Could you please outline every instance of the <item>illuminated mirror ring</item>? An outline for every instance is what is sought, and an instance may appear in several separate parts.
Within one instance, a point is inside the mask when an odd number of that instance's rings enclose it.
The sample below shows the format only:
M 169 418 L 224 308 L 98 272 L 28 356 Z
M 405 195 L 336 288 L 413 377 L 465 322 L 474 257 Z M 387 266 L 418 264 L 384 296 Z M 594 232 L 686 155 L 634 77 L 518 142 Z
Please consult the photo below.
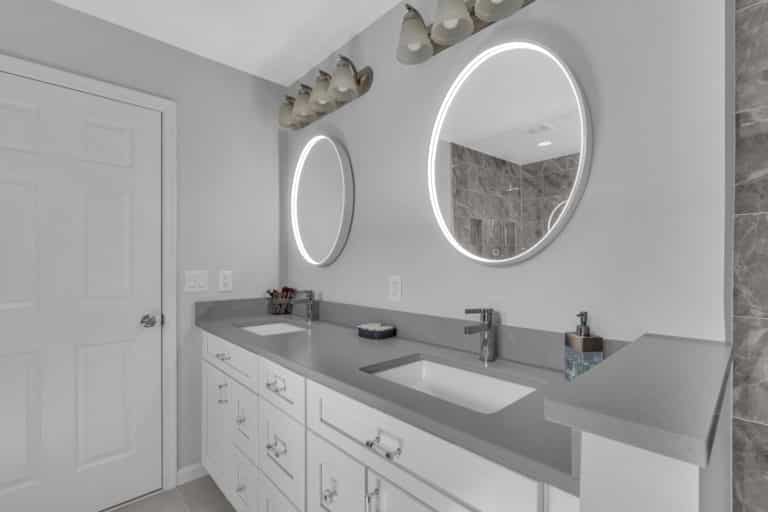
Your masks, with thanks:
M 451 86 L 440 107 L 431 135 L 427 162 L 429 195 L 435 218 L 444 237 L 458 252 L 471 259 L 488 265 L 507 265 L 522 262 L 536 255 L 552 242 L 563 229 L 573 214 L 585 189 L 588 178 L 591 153 L 591 124 L 588 109 L 581 90 L 568 66 L 553 52 L 537 43 L 526 41 L 512 41 L 494 46 L 477 55 L 461 72 Z M 465 83 L 478 68 L 491 59 L 503 53 L 522 50 L 536 52 L 555 64 L 565 79 L 575 101 L 578 115 L 576 121 L 580 129 L 580 140 L 576 142 L 580 155 L 578 166 L 573 183 L 564 205 L 558 204 L 557 208 L 561 213 L 555 222 L 550 218 L 545 234 L 531 246 L 510 257 L 497 259 L 473 253 L 459 242 L 449 226 L 441 208 L 439 198 L 440 194 L 437 173 L 438 149 L 446 120 L 453 103 Z
M 354 208 L 354 181 L 350 158 L 344 146 L 332 138 L 324 135 L 318 135 L 310 139 L 301 151 L 295 170 L 291 189 L 290 208 L 292 230 L 297 249 L 304 260 L 311 265 L 321 267 L 330 265 L 339 257 L 345 246 L 350 232 Z M 308 219 L 310 224 L 323 216 L 328 217 L 321 241 L 322 248 L 319 255 L 312 252 L 307 239 L 317 235 L 315 226 L 307 227 Z M 315 192 L 315 199 L 311 206 L 316 209 L 319 201 L 326 201 L 325 205 L 320 204 L 323 211 L 308 211 L 301 217 L 302 201 L 302 194 L 306 195 L 308 187 L 310 193 Z M 317 169 L 317 165 L 313 168 L 312 156 L 324 152 L 329 153 L 328 148 L 333 156 L 333 163 L 324 162 L 323 169 Z M 320 171 L 331 171 L 332 181 L 321 176 L 314 182 L 309 181 L 310 185 L 302 188 L 302 177 L 306 183 L 309 176 Z M 330 181 L 334 182 L 335 188 L 331 194 L 326 194 L 322 187 Z M 302 230 L 302 218 L 305 225 Z M 330 214 L 324 215 L 328 209 Z

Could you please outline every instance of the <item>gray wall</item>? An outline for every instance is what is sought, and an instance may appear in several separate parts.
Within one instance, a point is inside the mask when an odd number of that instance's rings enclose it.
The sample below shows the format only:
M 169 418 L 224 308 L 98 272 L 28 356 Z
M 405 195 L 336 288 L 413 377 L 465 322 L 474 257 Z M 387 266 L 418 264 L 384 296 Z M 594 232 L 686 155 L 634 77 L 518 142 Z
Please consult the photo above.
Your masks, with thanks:
M 235 293 L 227 296 L 244 297 L 260 295 L 277 281 L 278 269 L 277 135 L 274 121 L 280 90 L 271 84 L 43 0 L 3 0 L 0 12 L 0 52 L 23 58 L 175 100 L 178 104 L 179 216 L 179 269 L 209 269 L 213 283 L 218 282 L 214 274 L 220 267 L 235 271 Z M 179 466 L 200 462 L 200 338 L 193 327 L 193 301 L 216 297 L 216 293 L 185 295 L 180 291 L 179 328 L 179 426 Z
M 768 197 L 768 85 L 765 78 L 768 70 L 768 3 L 764 0 L 737 0 L 736 25 L 736 142 L 734 300 L 734 407 L 733 442 L 734 512 L 768 511 Z
M 505 324 L 554 331 L 572 329 L 579 309 L 589 309 L 596 332 L 609 338 L 631 340 L 646 332 L 725 340 L 726 199 L 723 190 L 729 153 L 726 145 L 725 10 L 722 2 L 606 0 L 538 0 L 524 11 L 414 68 L 398 65 L 393 55 L 403 9 L 397 8 L 366 30 L 345 49 L 360 65 L 372 65 L 377 76 L 371 93 L 300 132 L 280 132 L 282 196 L 285 200 L 300 147 L 315 133 L 334 134 L 348 146 L 354 166 L 357 195 L 355 217 L 348 246 L 335 265 L 324 269 L 310 268 L 297 255 L 289 228 L 287 199 L 283 205 L 281 278 L 289 282 L 319 290 L 327 300 L 461 318 L 464 307 L 486 305 L 499 309 Z M 581 205 L 561 236 L 539 256 L 519 266 L 492 269 L 467 260 L 450 248 L 433 219 L 426 183 L 427 149 L 433 122 L 443 97 L 458 72 L 480 49 L 515 38 L 535 39 L 554 49 L 568 62 L 582 86 L 592 112 L 595 136 L 592 174 Z M 403 277 L 403 300 L 398 303 L 387 303 L 387 278 L 390 274 Z M 424 15 L 431 17 L 435 2 L 422 1 Z

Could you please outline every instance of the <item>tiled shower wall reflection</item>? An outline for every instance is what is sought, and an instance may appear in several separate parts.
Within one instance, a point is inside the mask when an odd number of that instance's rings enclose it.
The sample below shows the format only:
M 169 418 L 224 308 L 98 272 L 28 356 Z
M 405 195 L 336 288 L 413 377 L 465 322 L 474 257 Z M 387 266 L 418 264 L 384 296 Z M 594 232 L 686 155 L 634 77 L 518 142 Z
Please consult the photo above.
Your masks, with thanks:
M 737 76 L 736 121 L 736 166 L 734 295 L 734 397 L 733 454 L 734 512 L 768 512 L 768 0 L 736 0 L 736 72 Z
M 453 231 L 457 240 L 462 246 L 483 257 L 495 259 L 511 257 L 524 251 L 534 245 L 547 231 L 548 220 L 556 221 L 569 195 L 578 170 L 579 158 L 578 154 L 522 165 L 507 161 L 451 142 L 451 156 L 453 211 Z

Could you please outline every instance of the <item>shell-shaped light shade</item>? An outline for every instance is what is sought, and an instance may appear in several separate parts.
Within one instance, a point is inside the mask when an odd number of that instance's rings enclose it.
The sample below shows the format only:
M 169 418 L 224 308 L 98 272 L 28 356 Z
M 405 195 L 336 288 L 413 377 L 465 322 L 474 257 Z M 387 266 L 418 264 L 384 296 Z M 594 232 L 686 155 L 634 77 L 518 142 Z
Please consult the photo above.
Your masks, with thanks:
M 409 5 L 406 4 L 407 11 L 403 19 L 397 54 L 397 58 L 399 62 L 409 65 L 421 63 L 429 59 L 434 53 L 434 47 L 430 38 L 428 30 L 422 17 L 418 11 Z
M 330 93 L 330 89 L 331 75 L 320 70 L 316 82 L 309 99 L 309 106 L 315 113 L 322 114 L 330 112 L 336 109 L 337 105 Z
M 309 86 L 302 84 L 297 95 L 294 105 L 293 112 L 294 117 L 298 123 L 305 123 L 313 120 L 316 116 L 315 112 L 310 107 L 309 100 L 312 90 Z
M 357 76 L 357 72 L 353 63 L 348 59 L 344 57 L 340 57 L 330 83 L 330 94 L 333 99 L 339 103 L 345 103 L 355 99 L 359 96 L 359 85 Z
M 480 19 L 487 22 L 493 22 L 511 15 L 521 8 L 526 0 L 477 0 L 475 6 L 475 15 Z
M 284 128 L 291 128 L 295 127 L 295 122 L 293 114 L 293 110 L 295 101 L 295 98 L 287 96 L 282 104 L 281 104 L 278 117 L 279 125 Z
M 442 46 L 450 46 L 462 40 L 471 35 L 474 31 L 474 24 L 464 0 L 439 0 L 436 16 L 431 31 L 431 37 L 434 42 Z

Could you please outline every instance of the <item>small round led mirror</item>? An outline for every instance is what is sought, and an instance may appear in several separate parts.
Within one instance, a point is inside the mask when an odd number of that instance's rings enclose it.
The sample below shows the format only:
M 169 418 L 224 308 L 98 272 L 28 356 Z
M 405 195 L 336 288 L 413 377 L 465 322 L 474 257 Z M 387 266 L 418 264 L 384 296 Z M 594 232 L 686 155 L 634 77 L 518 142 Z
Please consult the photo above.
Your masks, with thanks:
M 342 252 L 348 237 L 352 220 L 354 204 L 354 184 L 349 156 L 343 146 L 327 136 L 316 136 L 307 143 L 300 154 L 293 180 L 290 203 L 292 228 L 295 241 L 299 252 L 306 262 L 316 266 L 326 266 L 332 264 Z
M 575 210 L 587 181 L 589 166 L 590 132 L 589 115 L 581 92 L 570 70 L 555 54 L 540 45 L 529 42 L 509 42 L 486 50 L 471 61 L 454 81 L 441 106 L 431 136 L 428 160 L 428 179 L 430 199 L 437 222 L 443 234 L 453 247 L 468 258 L 487 264 L 509 264 L 524 261 L 544 249 L 561 231 Z

